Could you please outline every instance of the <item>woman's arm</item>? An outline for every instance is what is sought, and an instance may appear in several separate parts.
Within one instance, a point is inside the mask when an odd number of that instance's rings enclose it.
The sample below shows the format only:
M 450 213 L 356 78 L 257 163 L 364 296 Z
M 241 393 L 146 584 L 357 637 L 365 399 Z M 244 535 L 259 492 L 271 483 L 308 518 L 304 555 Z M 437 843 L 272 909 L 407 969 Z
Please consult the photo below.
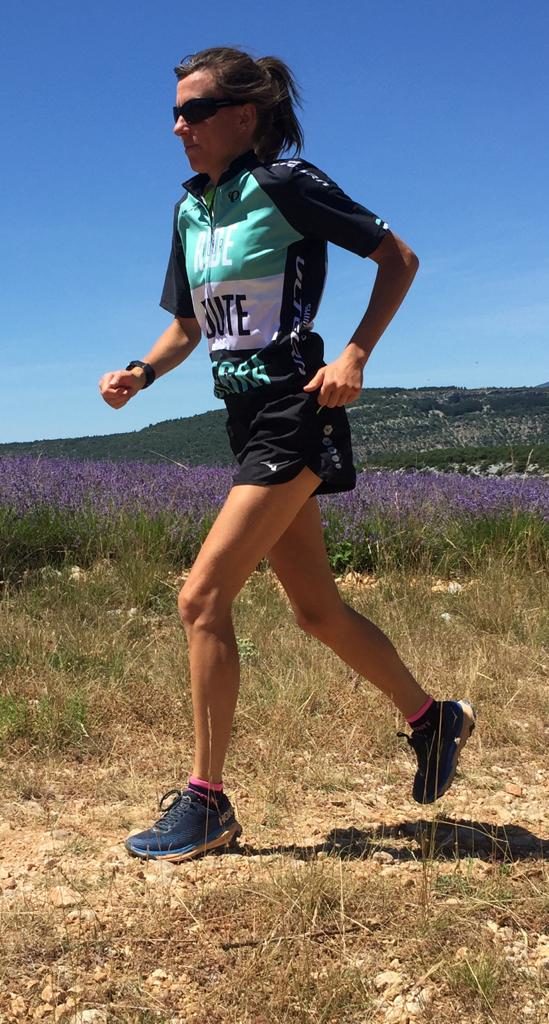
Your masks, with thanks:
M 363 318 L 345 349 L 337 359 L 320 369 L 304 390 L 308 392 L 319 390 L 318 401 L 321 406 L 334 407 L 347 404 L 358 397 L 362 387 L 363 369 L 374 347 L 397 311 L 410 287 L 419 265 L 419 260 L 405 242 L 389 230 L 375 251 L 369 257 L 379 265 L 369 304 Z
M 164 375 L 184 361 L 198 345 L 201 335 L 199 324 L 195 318 L 176 318 L 157 340 L 142 361 L 152 365 L 157 377 Z M 142 389 L 145 383 L 144 369 L 136 367 L 130 371 L 122 370 L 108 372 L 100 379 L 99 386 L 102 397 L 111 407 L 117 409 L 123 406 Z

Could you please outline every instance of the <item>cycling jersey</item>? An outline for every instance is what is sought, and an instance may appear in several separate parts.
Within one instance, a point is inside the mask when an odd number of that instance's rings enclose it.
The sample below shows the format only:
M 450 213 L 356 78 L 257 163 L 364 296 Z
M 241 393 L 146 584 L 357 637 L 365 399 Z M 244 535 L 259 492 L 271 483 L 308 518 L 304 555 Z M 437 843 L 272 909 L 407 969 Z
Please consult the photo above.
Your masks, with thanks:
M 208 340 L 214 370 L 215 394 L 219 397 L 256 388 L 270 382 L 261 350 L 289 339 L 304 341 L 318 311 L 326 274 L 326 253 L 328 240 L 365 258 L 375 250 L 388 230 L 386 222 L 351 199 L 324 173 L 303 159 L 279 160 L 263 165 L 252 150 L 236 159 L 219 180 L 209 207 L 203 196 L 209 181 L 207 174 L 198 174 L 185 183 L 186 193 L 176 205 L 171 253 L 160 305 L 178 318 L 195 317 Z M 296 345 L 296 363 L 300 348 Z

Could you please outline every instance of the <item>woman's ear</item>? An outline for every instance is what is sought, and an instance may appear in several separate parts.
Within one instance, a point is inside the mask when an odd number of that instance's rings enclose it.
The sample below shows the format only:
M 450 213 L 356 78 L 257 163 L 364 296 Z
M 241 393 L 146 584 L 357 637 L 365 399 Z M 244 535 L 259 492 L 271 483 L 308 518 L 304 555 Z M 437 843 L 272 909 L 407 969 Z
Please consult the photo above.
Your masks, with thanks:
M 248 103 L 239 108 L 238 107 L 239 115 L 238 125 L 243 134 L 249 134 L 253 136 L 255 132 L 257 124 L 257 110 L 254 104 Z

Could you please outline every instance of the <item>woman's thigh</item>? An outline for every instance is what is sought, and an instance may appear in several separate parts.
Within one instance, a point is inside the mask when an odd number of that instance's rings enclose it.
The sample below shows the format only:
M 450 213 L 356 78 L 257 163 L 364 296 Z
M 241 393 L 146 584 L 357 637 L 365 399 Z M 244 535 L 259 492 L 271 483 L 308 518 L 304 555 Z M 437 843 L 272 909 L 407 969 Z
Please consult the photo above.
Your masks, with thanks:
M 237 485 L 231 490 L 198 555 L 183 589 L 181 597 L 182 604 L 200 605 L 206 598 L 216 607 L 227 608 L 257 565 L 287 529 L 303 505 L 318 486 L 320 478 L 305 467 L 295 478 L 287 483 L 269 486 Z
M 304 627 L 325 621 L 341 608 L 341 599 L 333 576 L 325 546 L 319 506 L 316 498 L 312 498 L 306 502 L 267 556 L 270 564 L 285 590 L 298 620 Z

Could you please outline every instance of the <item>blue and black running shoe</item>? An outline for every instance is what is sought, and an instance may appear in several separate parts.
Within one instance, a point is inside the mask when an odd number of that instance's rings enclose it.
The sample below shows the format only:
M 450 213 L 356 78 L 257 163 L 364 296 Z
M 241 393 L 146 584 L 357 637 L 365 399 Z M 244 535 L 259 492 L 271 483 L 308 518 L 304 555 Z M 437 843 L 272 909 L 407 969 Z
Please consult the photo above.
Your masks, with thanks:
M 131 836 L 126 840 L 125 845 L 130 854 L 145 859 L 162 859 L 174 862 L 181 862 L 212 850 L 231 845 L 242 832 L 241 826 L 236 820 L 233 807 L 225 794 L 219 794 L 208 802 L 190 790 L 183 791 L 175 789 L 165 794 L 160 801 L 160 810 L 164 811 L 161 818 L 149 829 Z M 170 796 L 174 798 L 165 810 L 164 803 Z
M 415 801 L 421 804 L 431 803 L 440 798 L 450 787 L 454 778 L 459 756 L 475 726 L 475 714 L 471 705 L 466 700 L 441 702 L 439 719 L 435 728 L 414 729 L 409 737 L 405 732 L 397 735 L 405 737 L 416 754 L 418 767 L 414 780 L 412 794 Z

